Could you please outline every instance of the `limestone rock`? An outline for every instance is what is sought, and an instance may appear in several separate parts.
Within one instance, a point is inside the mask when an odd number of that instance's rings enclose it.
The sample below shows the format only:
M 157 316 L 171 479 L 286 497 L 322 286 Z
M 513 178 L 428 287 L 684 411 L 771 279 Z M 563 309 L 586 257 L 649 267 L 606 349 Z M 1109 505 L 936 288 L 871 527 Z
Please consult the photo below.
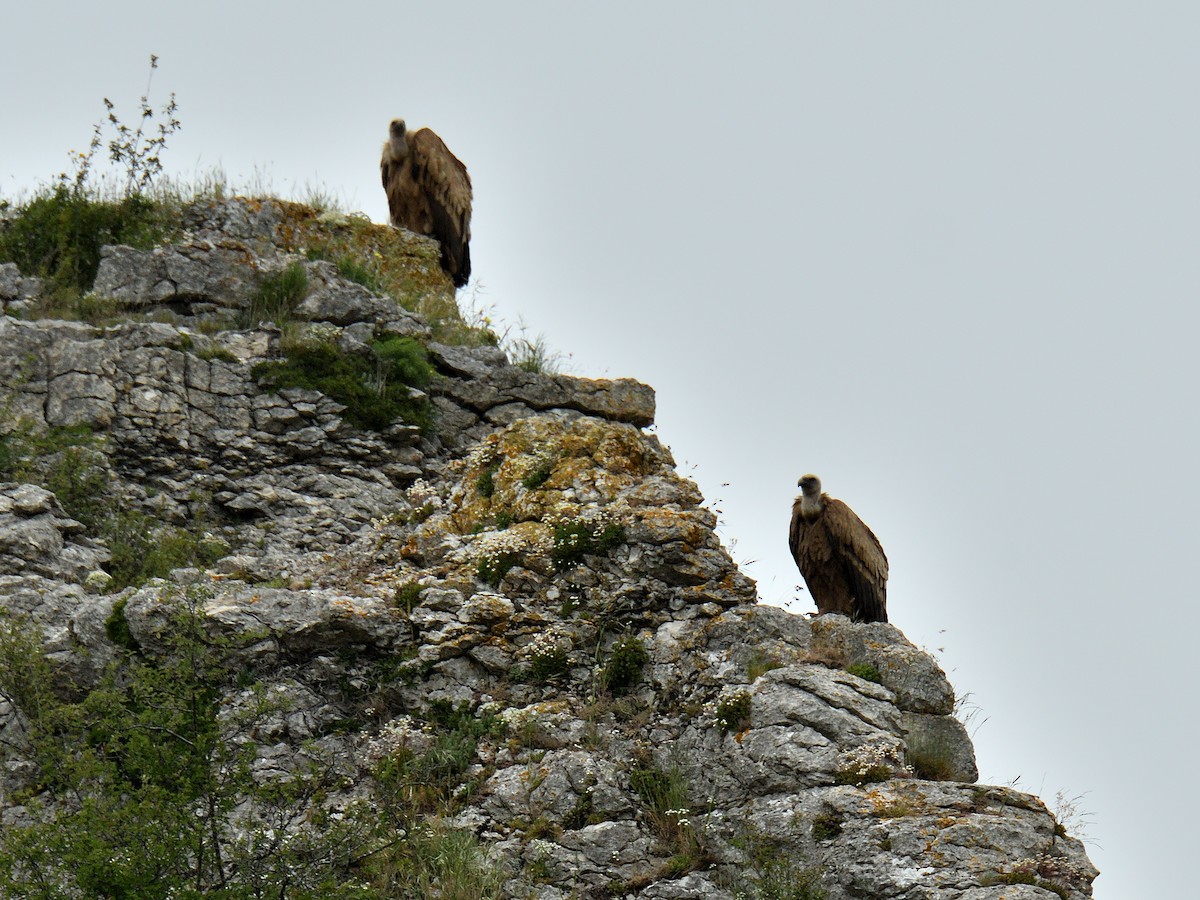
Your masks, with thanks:
M 832 899 L 981 900 L 1090 897 L 1095 869 L 1036 797 L 978 784 L 973 750 L 945 673 L 893 625 L 801 616 L 758 604 L 755 585 L 730 558 L 697 486 L 678 474 L 669 450 L 642 428 L 654 421 L 654 390 L 633 380 L 595 380 L 523 371 L 496 348 L 435 344 L 422 310 L 445 295 L 386 297 L 344 279 L 331 263 L 305 257 L 306 241 L 369 234 L 373 248 L 402 245 L 406 265 L 438 270 L 434 242 L 360 222 L 331 221 L 284 201 L 218 200 L 184 210 L 181 237 L 155 250 L 106 247 L 93 291 L 149 316 L 106 326 L 0 317 L 0 380 L 6 408 L 0 434 L 90 431 L 107 478 L 103 499 L 116 512 L 225 554 L 115 594 L 104 594 L 111 553 L 99 534 L 70 519 L 45 485 L 0 483 L 0 627 L 26 627 L 40 639 L 62 693 L 86 691 L 129 652 L 150 663 L 171 651 L 182 611 L 196 616 L 228 675 L 220 682 L 219 720 L 259 784 L 288 784 L 316 760 L 335 778 L 281 831 L 281 841 L 377 797 L 385 773 L 416 773 L 404 788 L 415 802 L 432 790 L 449 813 L 437 827 L 467 831 L 502 869 L 507 897 L 731 900 L 810 880 Z M 433 426 L 395 421 L 377 433 L 350 426 L 341 404 L 313 389 L 264 390 L 252 370 L 281 352 L 280 323 L 233 328 L 264 275 L 299 261 L 310 288 L 295 312 L 347 354 L 390 330 L 424 341 L 437 374 L 429 389 Z M 13 799 L 37 788 L 37 767 L 16 735 L 29 720 L 9 696 L 0 697 L 0 824 L 16 829 L 33 814 Z M 0 302 L 10 309 L 37 293 L 12 267 L 0 267 Z M 269 814 L 242 798 L 236 812 L 245 830 Z

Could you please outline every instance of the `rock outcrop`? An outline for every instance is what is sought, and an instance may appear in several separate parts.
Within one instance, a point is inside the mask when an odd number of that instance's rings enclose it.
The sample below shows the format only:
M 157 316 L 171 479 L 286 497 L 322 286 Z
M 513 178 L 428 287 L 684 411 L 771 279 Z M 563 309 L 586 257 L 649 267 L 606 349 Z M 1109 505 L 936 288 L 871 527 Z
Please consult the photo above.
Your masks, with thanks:
M 476 838 L 500 873 L 499 896 L 687 898 L 758 896 L 980 900 L 1090 897 L 1095 869 L 1038 798 L 1011 789 L 978 785 L 973 751 L 945 674 L 892 625 L 800 616 L 757 604 L 755 586 L 734 564 L 715 533 L 716 519 L 652 433 L 655 394 L 644 384 L 534 373 L 513 365 L 498 347 L 443 344 L 418 306 L 345 279 L 331 262 L 298 256 L 294 212 L 285 203 L 238 201 L 193 206 L 181 237 L 157 249 L 105 248 L 93 293 L 118 311 L 107 324 L 23 319 L 41 287 L 8 266 L 0 268 L 0 367 L 8 431 L 86 430 L 111 502 L 169 526 L 200 529 L 216 553 L 169 577 L 107 593 L 113 539 L 69 516 L 53 493 L 34 484 L 0 483 L 0 602 L 8 621 L 34 628 L 68 690 L 95 686 L 120 653 L 171 653 L 172 604 L 186 596 L 225 655 L 228 722 L 256 696 L 272 697 L 271 711 L 249 737 L 255 779 L 287 781 L 315 746 L 345 778 L 305 801 L 330 811 L 371 796 L 384 763 L 431 755 L 447 710 L 472 722 L 472 744 L 445 803 L 421 815 Z M 435 375 L 419 393 L 432 411 L 432 422 L 365 430 L 347 422 L 344 405 L 315 389 L 265 389 L 255 367 L 280 356 L 288 339 L 278 322 L 240 320 L 264 276 L 301 265 L 308 292 L 293 309 L 289 334 L 312 332 L 351 355 L 382 334 L 411 336 L 424 344 Z M 20 698 L 0 697 L 0 736 L 8 762 L 0 781 L 0 823 L 28 822 L 39 790 L 23 752 Z M 414 282 L 440 290 L 436 246 L 406 235 Z

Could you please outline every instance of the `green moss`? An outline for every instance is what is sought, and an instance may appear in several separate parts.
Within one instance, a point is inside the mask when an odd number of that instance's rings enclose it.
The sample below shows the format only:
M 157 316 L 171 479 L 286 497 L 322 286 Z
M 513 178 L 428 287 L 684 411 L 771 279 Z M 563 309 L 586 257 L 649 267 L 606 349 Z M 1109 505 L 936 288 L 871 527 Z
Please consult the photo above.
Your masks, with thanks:
M 881 675 L 874 665 L 867 663 L 861 663 L 846 666 L 845 671 L 862 679 L 876 683 L 881 683 Z
M 539 461 L 537 465 L 522 478 L 522 485 L 529 490 L 534 490 L 542 486 L 549 478 L 552 473 L 554 464 L 553 458 L 544 458 Z
M 427 398 L 410 398 L 409 388 L 427 385 L 433 374 L 424 347 L 408 337 L 389 336 L 370 343 L 370 354 L 347 354 L 330 341 L 312 341 L 299 343 L 285 347 L 285 360 L 261 363 L 252 368 L 252 375 L 265 387 L 272 390 L 294 387 L 318 391 L 345 406 L 343 418 L 361 429 L 381 431 L 399 419 L 426 429 L 431 423 L 431 410 Z

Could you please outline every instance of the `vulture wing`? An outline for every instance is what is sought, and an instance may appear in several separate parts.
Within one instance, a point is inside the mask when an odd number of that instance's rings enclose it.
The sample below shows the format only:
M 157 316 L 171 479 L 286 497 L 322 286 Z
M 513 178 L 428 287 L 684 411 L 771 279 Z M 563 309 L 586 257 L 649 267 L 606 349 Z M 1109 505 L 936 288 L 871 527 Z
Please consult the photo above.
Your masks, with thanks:
M 844 564 L 844 570 L 854 592 L 858 607 L 858 618 L 863 621 L 887 621 L 886 606 L 886 582 L 888 575 L 888 561 L 879 540 L 865 523 L 844 502 L 827 497 L 824 501 L 824 517 L 830 539 L 836 544 L 838 553 Z
M 408 137 L 413 164 L 413 178 L 418 184 L 428 204 L 433 226 L 433 235 L 440 243 L 444 267 L 458 288 L 466 283 L 470 274 L 469 242 L 470 238 L 470 221 L 473 197 L 470 179 L 465 165 L 452 154 L 442 140 L 429 128 L 423 128 Z M 385 171 L 384 180 L 386 186 L 388 177 Z

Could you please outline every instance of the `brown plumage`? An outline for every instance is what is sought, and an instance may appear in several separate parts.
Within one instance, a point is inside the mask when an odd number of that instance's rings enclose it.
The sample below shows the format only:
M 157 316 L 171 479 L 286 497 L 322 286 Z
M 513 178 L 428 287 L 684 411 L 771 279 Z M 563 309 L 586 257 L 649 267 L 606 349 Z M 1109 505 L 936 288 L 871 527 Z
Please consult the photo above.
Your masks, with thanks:
M 392 225 L 435 238 L 440 243 L 442 267 L 458 288 L 467 283 L 471 269 L 469 250 L 472 186 L 465 165 L 452 154 L 441 139 L 427 127 L 408 133 L 403 119 L 395 119 L 390 123 L 388 140 L 384 145 L 380 163 L 383 186 L 387 195 Z
M 839 613 L 861 622 L 887 622 L 886 587 L 888 563 L 881 544 L 873 533 L 846 504 L 821 492 L 821 482 L 815 475 L 805 475 L 797 482 L 803 491 L 793 504 L 789 540 L 790 550 L 816 604 L 819 614 Z

